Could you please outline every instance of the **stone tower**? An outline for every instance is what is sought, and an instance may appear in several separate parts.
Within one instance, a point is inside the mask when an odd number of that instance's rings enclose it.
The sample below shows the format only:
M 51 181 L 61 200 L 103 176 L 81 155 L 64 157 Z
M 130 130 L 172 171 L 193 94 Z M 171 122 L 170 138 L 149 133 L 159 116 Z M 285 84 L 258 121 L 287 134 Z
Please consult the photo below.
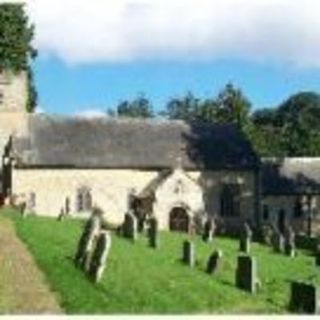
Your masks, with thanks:
M 15 74 L 9 71 L 2 71 L 0 74 L 0 113 L 7 112 L 20 112 L 25 113 L 27 100 L 27 77 L 26 72 L 22 72 Z

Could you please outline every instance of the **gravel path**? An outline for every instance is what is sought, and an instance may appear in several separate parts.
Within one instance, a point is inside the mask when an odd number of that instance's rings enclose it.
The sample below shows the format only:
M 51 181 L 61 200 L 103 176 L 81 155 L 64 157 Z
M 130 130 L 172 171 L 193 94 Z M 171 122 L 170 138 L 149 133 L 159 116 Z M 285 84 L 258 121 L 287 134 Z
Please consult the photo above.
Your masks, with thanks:
M 33 258 L 22 241 L 16 235 L 13 223 L 7 219 L 1 218 L 0 223 L 0 314 L 63 314 L 62 310 L 57 302 L 56 298 L 47 285 L 43 274 L 36 265 Z

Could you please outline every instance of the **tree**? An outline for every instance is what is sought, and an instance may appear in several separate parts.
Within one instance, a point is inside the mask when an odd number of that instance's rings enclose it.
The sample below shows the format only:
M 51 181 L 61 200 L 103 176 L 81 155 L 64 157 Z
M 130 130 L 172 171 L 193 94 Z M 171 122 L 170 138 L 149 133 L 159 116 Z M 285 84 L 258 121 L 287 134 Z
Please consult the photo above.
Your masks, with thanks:
M 31 60 L 35 58 L 37 53 L 33 47 L 32 42 L 34 35 L 34 26 L 29 23 L 29 19 L 25 12 L 23 4 L 3 3 L 5 4 L 0 4 L 0 69 L 5 70 L 9 70 L 15 73 L 22 71 L 27 72 L 28 84 L 28 99 L 26 107 L 27 111 L 32 112 L 35 108 L 37 96 L 33 80 L 32 71 L 30 65 Z
M 200 100 L 194 96 L 191 92 L 188 92 L 185 96 L 181 97 L 174 98 L 170 100 L 169 101 L 166 106 L 166 111 L 162 113 L 170 119 L 175 119 L 189 121 L 193 121 L 197 119 L 197 115 L 199 114 L 200 102 Z
M 117 107 L 115 111 L 111 110 L 108 111 L 109 115 L 112 116 L 122 117 L 135 118 L 150 118 L 154 117 L 154 114 L 153 107 L 150 101 L 143 95 L 140 95 L 132 101 L 129 101 L 125 100 L 120 102 Z
M 218 122 L 223 123 L 233 123 L 237 125 L 244 130 L 246 125 L 248 121 L 249 112 L 251 107 L 250 101 L 244 96 L 242 92 L 239 88 L 235 88 L 231 83 L 228 83 L 222 91 L 221 90 L 216 99 L 217 111 L 216 117 Z
M 293 95 L 280 105 L 278 109 L 278 118 L 283 132 L 282 143 L 287 156 L 313 156 L 320 155 L 320 109 L 320 95 L 313 92 L 300 92 L 300 93 Z

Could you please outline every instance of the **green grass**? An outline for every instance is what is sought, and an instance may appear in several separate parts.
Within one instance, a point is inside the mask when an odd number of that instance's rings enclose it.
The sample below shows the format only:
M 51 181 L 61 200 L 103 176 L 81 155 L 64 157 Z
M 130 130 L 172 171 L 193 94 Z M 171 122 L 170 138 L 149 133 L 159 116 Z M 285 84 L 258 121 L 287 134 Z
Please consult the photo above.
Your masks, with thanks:
M 67 313 L 76 314 L 126 314 L 137 313 L 162 314 L 255 313 L 288 313 L 287 308 L 291 280 L 311 281 L 320 284 L 320 273 L 314 265 L 314 258 L 299 250 L 299 255 L 294 259 L 272 252 L 270 248 L 254 243 L 252 247 L 252 253 L 257 259 L 258 272 L 262 285 L 261 291 L 254 296 L 235 288 L 235 271 L 238 252 L 238 241 L 225 238 L 217 238 L 210 244 L 203 243 L 200 238 L 195 238 L 197 264 L 193 270 L 181 264 L 180 260 L 183 240 L 187 238 L 187 235 L 165 232 L 161 233 L 161 248 L 157 250 L 148 247 L 146 237 L 141 235 L 138 241 L 134 244 L 115 235 L 112 236 L 112 245 L 107 268 L 100 284 L 94 286 L 81 271 L 75 268 L 72 261 L 83 222 L 72 220 L 61 222 L 48 218 L 36 217 L 22 218 L 15 214 L 6 212 L 15 222 L 17 233 L 25 242 L 34 256 L 39 267 L 43 270 L 52 289 L 58 293 L 61 305 Z M 210 276 L 204 272 L 208 257 L 215 248 L 223 249 L 223 265 L 218 274 Z

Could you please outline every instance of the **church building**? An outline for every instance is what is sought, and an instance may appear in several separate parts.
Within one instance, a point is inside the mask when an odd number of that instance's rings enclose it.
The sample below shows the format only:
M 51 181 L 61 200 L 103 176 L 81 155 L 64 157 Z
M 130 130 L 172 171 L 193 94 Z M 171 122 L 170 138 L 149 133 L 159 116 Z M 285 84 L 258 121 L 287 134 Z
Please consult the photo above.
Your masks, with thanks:
M 246 221 L 256 226 L 265 223 L 273 223 L 281 229 L 290 222 L 298 231 L 317 230 L 316 218 L 319 206 L 318 196 L 320 192 L 320 159 L 260 159 L 245 136 L 233 125 L 208 124 L 156 119 L 145 120 L 131 119 L 67 117 L 44 114 L 28 114 L 25 110 L 27 93 L 26 76 L 22 73 L 18 75 L 2 73 L 0 79 L 0 147 L 2 151 L 2 195 L 5 203 L 17 206 L 24 204 L 27 212 L 55 217 L 62 213 L 77 217 L 88 217 L 93 207 L 101 208 L 107 220 L 115 225 L 121 225 L 128 210 L 138 216 L 152 216 L 157 218 L 161 229 L 188 231 L 194 222 L 214 216 L 221 231 L 236 230 Z

